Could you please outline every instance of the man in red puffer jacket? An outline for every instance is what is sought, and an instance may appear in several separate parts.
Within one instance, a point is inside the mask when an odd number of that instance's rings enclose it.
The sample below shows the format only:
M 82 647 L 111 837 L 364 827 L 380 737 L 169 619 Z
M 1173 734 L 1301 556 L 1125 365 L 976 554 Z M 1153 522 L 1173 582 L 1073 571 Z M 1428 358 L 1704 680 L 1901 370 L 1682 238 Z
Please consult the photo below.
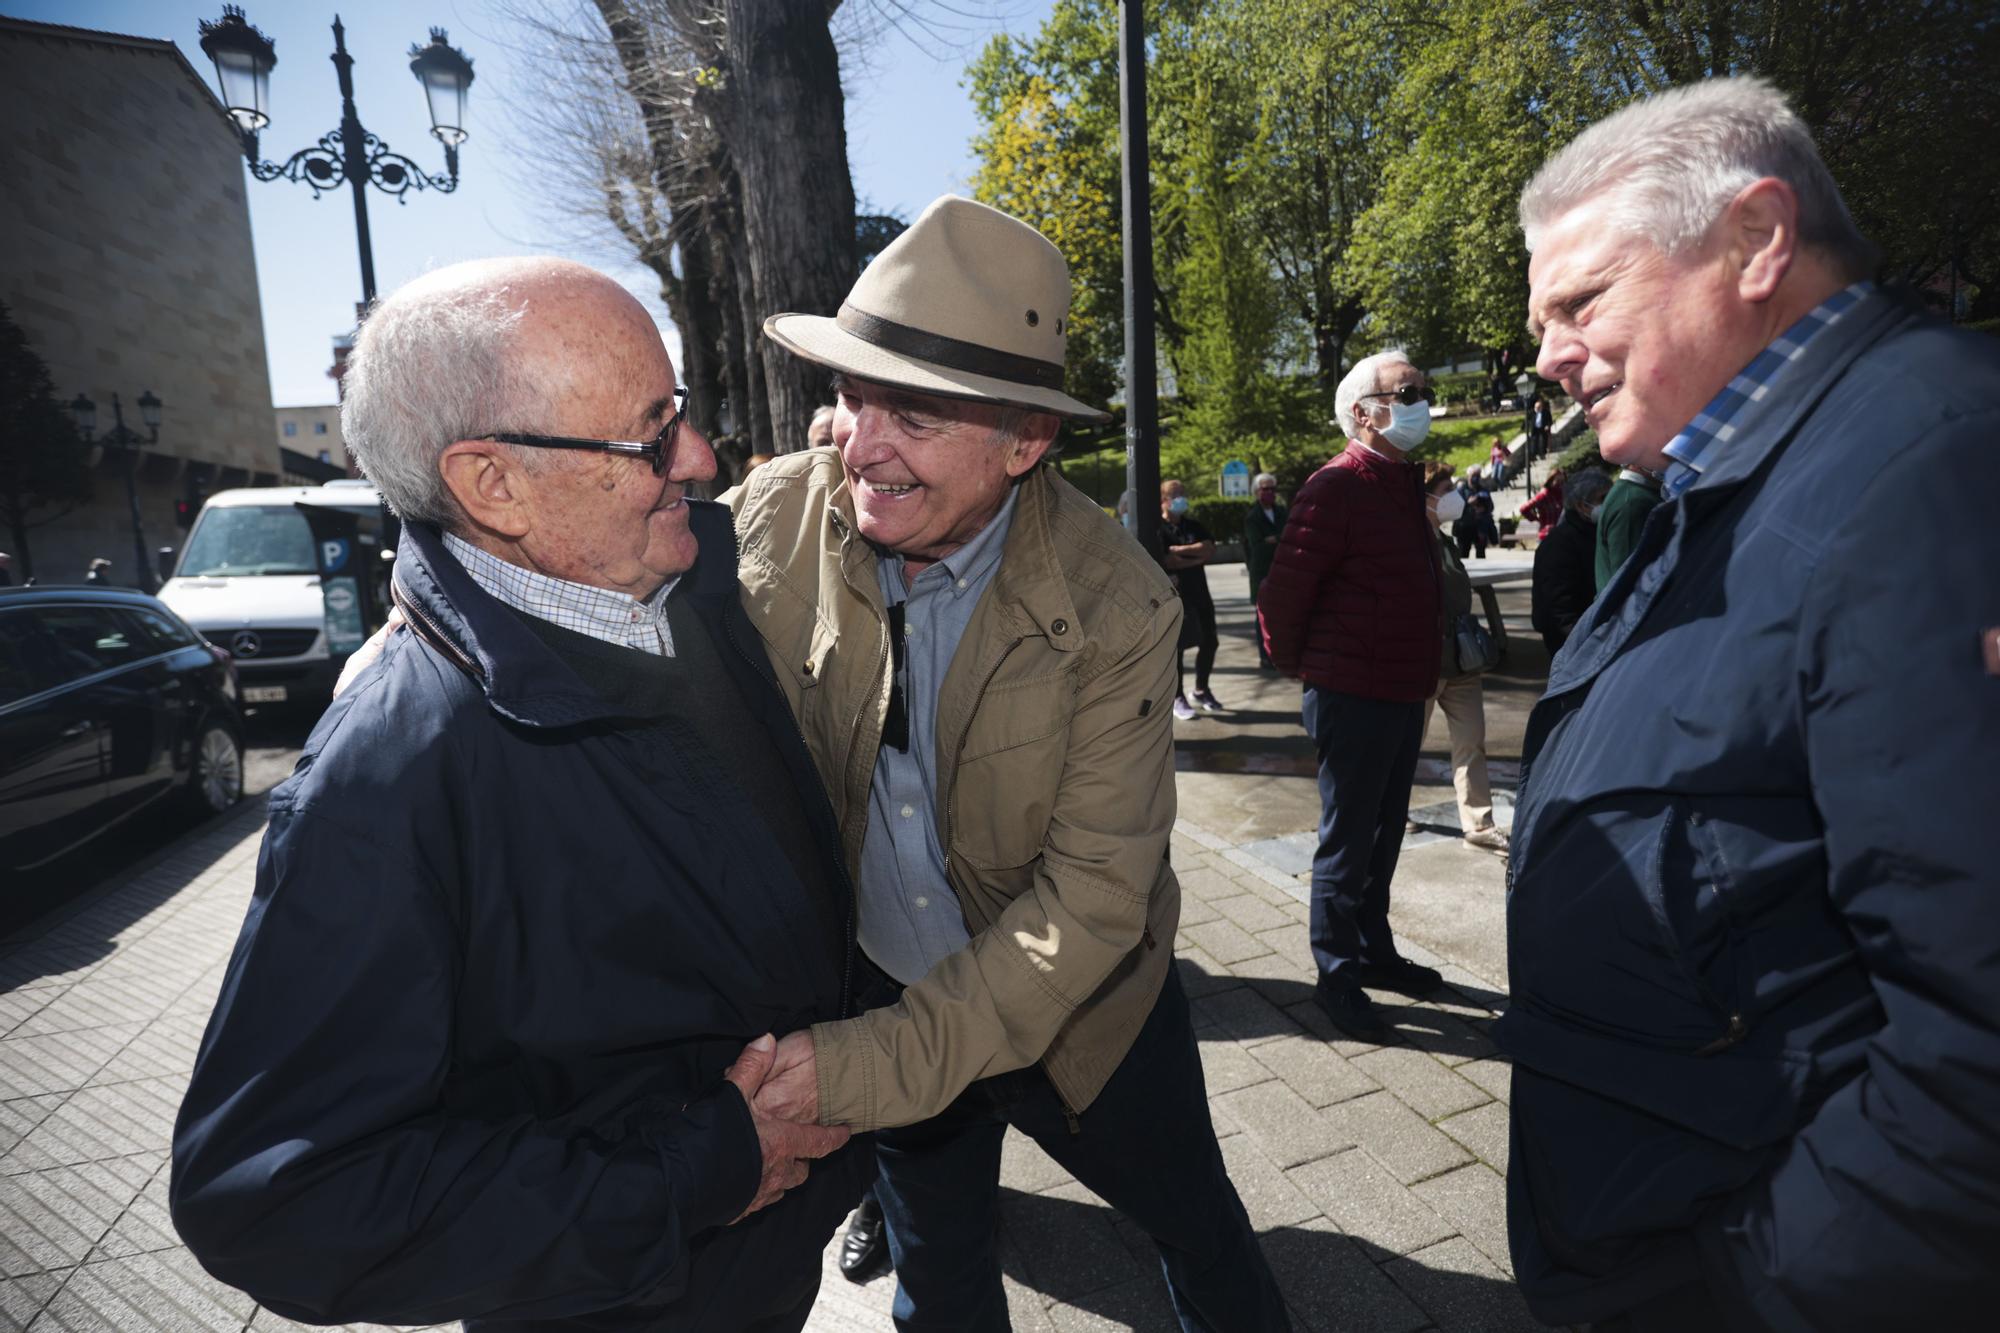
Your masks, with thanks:
M 1303 721 L 1315 739 L 1322 810 L 1312 880 L 1310 938 L 1319 975 L 1315 998 L 1336 1024 L 1358 1039 L 1382 1043 L 1394 1034 L 1362 987 L 1422 997 L 1441 986 L 1440 974 L 1398 956 L 1388 922 L 1390 883 L 1400 851 L 1423 726 L 1423 704 L 1438 684 L 1442 622 L 1441 576 L 1418 467 L 1405 457 L 1429 433 L 1431 394 L 1422 373 L 1398 350 L 1359 361 L 1336 389 L 1336 411 L 1350 438 L 1345 450 L 1317 471 L 1297 493 L 1272 566 L 1259 593 L 1259 619 L 1267 650 L 1280 672 L 1304 681 Z

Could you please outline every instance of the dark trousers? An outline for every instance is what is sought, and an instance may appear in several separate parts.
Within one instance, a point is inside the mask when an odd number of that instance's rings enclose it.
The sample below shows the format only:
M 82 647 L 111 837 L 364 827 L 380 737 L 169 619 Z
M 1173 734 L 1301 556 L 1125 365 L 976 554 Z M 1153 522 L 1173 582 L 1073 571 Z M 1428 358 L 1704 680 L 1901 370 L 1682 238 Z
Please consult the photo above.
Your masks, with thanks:
M 1382 701 L 1307 685 L 1302 706 L 1303 722 L 1316 744 L 1321 815 L 1311 883 L 1310 940 L 1318 971 L 1326 985 L 1350 985 L 1340 974 L 1351 963 L 1386 964 L 1397 957 L 1389 926 L 1390 884 L 1400 852 L 1423 727 L 1424 704 Z
M 1178 694 L 1186 696 L 1183 661 L 1187 648 L 1196 649 L 1195 669 L 1196 690 L 1208 690 L 1219 643 L 1215 607 L 1204 582 L 1198 592 L 1183 594 L 1184 619 L 1178 642 L 1177 663 Z M 1204 571 L 1197 569 L 1189 572 L 1200 578 Z
M 1181 1329 L 1209 1333 L 1289 1329 L 1284 1305 L 1217 1148 L 1184 991 L 1170 968 L 1164 989 L 1129 1053 L 1072 1132 L 1057 1093 L 1038 1066 L 977 1081 L 938 1117 L 877 1134 L 878 1190 L 899 1285 L 893 1310 L 898 1329 L 979 1333 L 1010 1328 L 996 1244 L 1002 1138 L 1010 1124 L 1031 1138 L 1084 1185 L 1149 1233 L 1157 1247 Z

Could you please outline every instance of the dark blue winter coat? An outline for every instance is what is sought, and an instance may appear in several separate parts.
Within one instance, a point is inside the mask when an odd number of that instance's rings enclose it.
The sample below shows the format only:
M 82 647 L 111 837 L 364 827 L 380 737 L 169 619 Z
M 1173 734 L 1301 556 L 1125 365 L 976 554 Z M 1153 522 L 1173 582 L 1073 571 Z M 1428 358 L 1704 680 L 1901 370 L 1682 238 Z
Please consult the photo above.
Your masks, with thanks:
M 2000 626 L 2000 536 L 1987 479 L 2000 459 L 2000 341 L 1954 330 L 1879 291 L 1820 333 L 1770 396 L 1746 407 L 1700 482 L 1650 514 L 1638 546 L 1567 641 L 1528 727 L 1508 900 L 1511 1006 L 1496 1035 L 1515 1065 L 1509 1220 L 1517 1279 L 1540 1317 L 1574 1323 L 1633 1306 L 1678 1285 L 1702 1284 L 1736 1327 L 1810 1331 L 1991 1327 L 2000 1306 L 2000 668 L 1984 645 Z
M 395 571 L 400 596 L 451 648 L 400 632 L 316 726 L 294 775 L 273 792 L 254 895 L 175 1130 L 172 1205 L 175 1225 L 208 1271 L 295 1320 L 421 1324 L 465 1318 L 468 1329 L 728 1329 L 810 1297 L 824 1245 L 873 1170 L 865 1140 L 813 1165 L 809 1182 L 737 1225 L 761 1171 L 758 1141 L 743 1098 L 719 1077 L 748 1039 L 850 1014 L 851 905 L 829 809 L 737 595 L 734 539 L 726 510 L 698 503 L 691 516 L 701 555 L 673 596 L 690 598 L 753 701 L 753 718 L 777 741 L 825 854 L 838 902 L 809 897 L 754 799 L 719 771 L 696 769 L 660 724 L 621 718 L 514 614 L 479 589 L 430 528 L 406 527 Z

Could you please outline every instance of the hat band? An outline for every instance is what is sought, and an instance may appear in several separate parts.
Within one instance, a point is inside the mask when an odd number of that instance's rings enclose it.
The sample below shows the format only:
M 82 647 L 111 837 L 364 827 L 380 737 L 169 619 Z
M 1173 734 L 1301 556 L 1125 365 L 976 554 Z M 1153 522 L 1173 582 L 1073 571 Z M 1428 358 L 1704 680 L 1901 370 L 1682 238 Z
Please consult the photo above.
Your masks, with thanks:
M 1033 387 L 1061 391 L 1063 381 L 1063 365 L 995 349 L 933 333 L 863 312 L 848 304 L 842 304 L 835 322 L 840 329 L 874 346 L 943 367 Z

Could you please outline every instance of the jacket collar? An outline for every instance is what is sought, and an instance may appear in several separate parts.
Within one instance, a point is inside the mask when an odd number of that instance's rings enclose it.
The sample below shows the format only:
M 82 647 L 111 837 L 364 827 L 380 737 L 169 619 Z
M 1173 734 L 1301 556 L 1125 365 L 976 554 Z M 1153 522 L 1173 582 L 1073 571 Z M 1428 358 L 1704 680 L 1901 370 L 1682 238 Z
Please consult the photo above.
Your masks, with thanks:
M 1350 440 L 1333 461 L 1350 460 L 1344 465 L 1387 478 L 1397 477 L 1405 471 L 1415 466 L 1406 458 L 1400 461 L 1391 459 L 1371 449 L 1358 441 Z
M 404 524 L 393 575 L 398 604 L 423 623 L 411 627 L 475 679 L 495 713 L 524 725 L 542 727 L 572 726 L 622 716 L 599 694 L 587 686 L 518 616 L 481 588 L 446 549 L 439 528 L 423 522 Z M 732 525 L 719 504 L 690 500 L 690 523 L 699 547 L 698 559 L 673 594 L 710 599 L 731 594 L 735 585 L 735 549 Z

